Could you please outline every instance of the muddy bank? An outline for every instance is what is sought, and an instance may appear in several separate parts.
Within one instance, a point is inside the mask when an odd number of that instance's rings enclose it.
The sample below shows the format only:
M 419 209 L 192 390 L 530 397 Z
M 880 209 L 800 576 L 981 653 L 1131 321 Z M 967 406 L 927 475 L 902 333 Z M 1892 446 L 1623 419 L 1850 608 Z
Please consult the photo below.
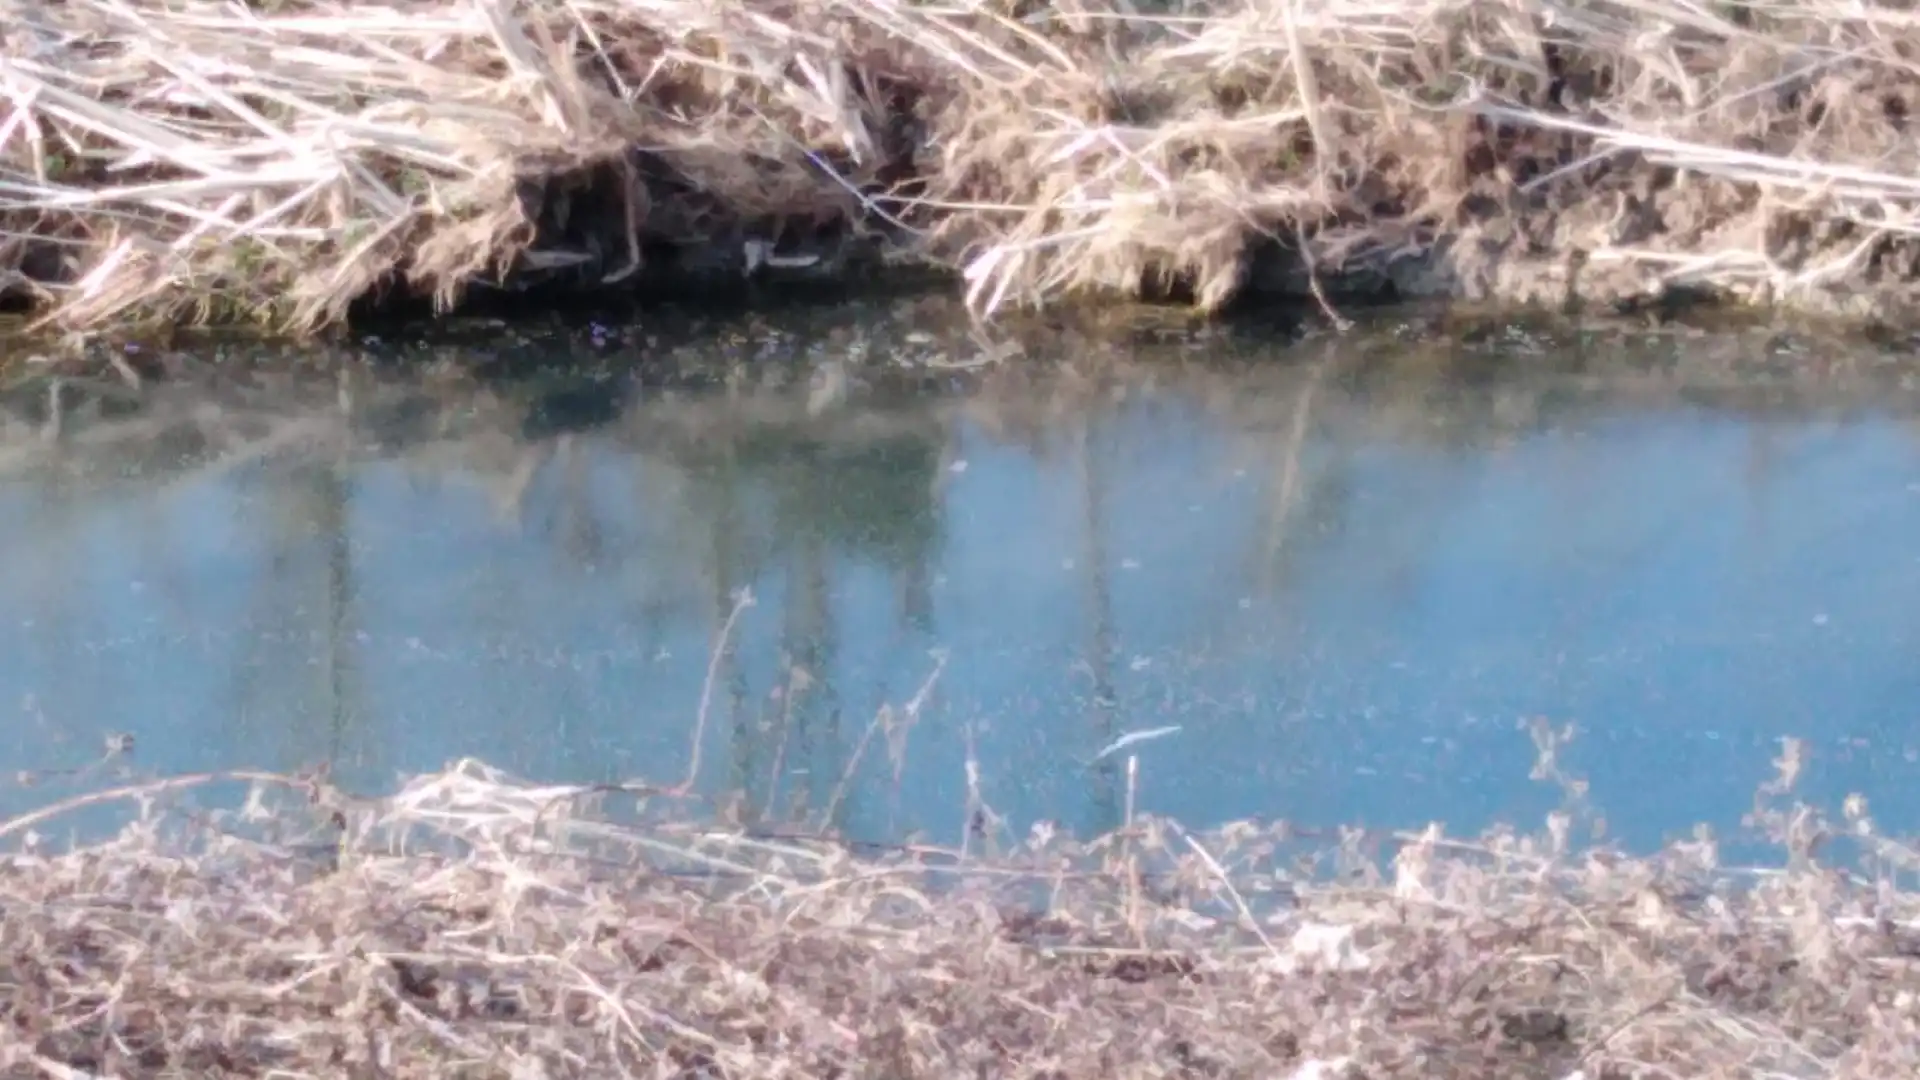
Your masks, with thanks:
M 299 0 L 248 9 L 212 1 L 0 0 L 5 82 L 16 108 L 0 129 L 0 292 L 73 330 L 186 320 L 236 321 L 307 332 L 405 297 L 455 308 L 477 291 L 705 292 L 755 279 L 888 283 L 911 271 L 945 280 L 982 316 L 1079 297 L 1183 298 L 1204 310 L 1277 298 L 1335 304 L 1412 297 L 1608 310 L 1712 300 L 1905 322 L 1920 265 L 1908 222 L 1920 200 L 1907 118 L 1919 90 L 1900 10 L 1870 5 L 1702 5 L 1666 0 L 1581 5 L 1440 0 L 1405 5 L 1274 10 L 1249 0 L 1195 0 L 1156 16 L 1118 7 L 1026 4 L 953 10 L 889 4 L 525 4 L 409 0 L 377 8 Z
M 1258 254 L 1239 299 L 1326 297 L 1332 304 L 1408 300 L 1461 301 L 1481 311 L 1521 308 L 1572 314 L 1639 314 L 1667 317 L 1720 308 L 1838 319 L 1858 326 L 1912 329 L 1920 286 L 1920 244 L 1903 232 L 1780 206 L 1764 188 L 1652 163 L 1639 154 L 1626 154 L 1624 164 L 1560 197 L 1495 178 L 1481 182 L 1425 244 L 1409 251 L 1313 265 L 1299 257 L 1297 246 L 1277 245 Z

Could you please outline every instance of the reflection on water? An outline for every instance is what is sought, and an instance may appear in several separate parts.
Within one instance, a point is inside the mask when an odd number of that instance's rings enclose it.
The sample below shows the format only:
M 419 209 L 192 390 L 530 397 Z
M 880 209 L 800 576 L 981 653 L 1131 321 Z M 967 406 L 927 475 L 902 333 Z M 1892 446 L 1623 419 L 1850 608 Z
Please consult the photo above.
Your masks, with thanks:
M 321 761 L 363 789 L 470 754 L 539 779 L 679 781 L 703 694 L 709 703 L 698 785 L 750 818 L 831 822 L 859 836 L 958 835 L 968 817 L 967 759 L 977 762 L 981 797 L 1016 830 L 1042 817 L 1088 832 L 1119 820 L 1122 756 L 1094 757 L 1124 732 L 1179 725 L 1179 732 L 1139 745 L 1141 808 L 1199 823 L 1247 815 L 1473 830 L 1500 819 L 1538 820 L 1559 795 L 1529 781 L 1528 717 L 1575 722 L 1585 734 L 1567 754 L 1627 841 L 1645 845 L 1701 819 L 1732 828 L 1783 734 L 1812 740 L 1816 794 L 1868 793 L 1886 825 L 1911 829 L 1920 808 L 1920 670 L 1912 663 L 1920 609 L 1920 443 L 1902 397 L 1832 409 L 1813 396 L 1689 394 L 1683 380 L 1580 375 L 1379 377 L 1318 348 L 1233 375 L 1168 367 L 1034 380 L 1022 389 L 808 407 L 804 380 L 780 392 L 678 396 L 632 392 L 576 423 L 483 394 L 455 409 L 390 408 L 379 422 L 317 408 L 267 449 L 175 471 L 84 448 L 17 459 L 0 493 L 0 663 L 0 763 L 10 771 L 84 763 L 110 729 L 134 733 L 140 767 L 169 773 L 236 764 L 290 770 Z M 11 810 L 42 796 L 7 786 L 0 799 Z

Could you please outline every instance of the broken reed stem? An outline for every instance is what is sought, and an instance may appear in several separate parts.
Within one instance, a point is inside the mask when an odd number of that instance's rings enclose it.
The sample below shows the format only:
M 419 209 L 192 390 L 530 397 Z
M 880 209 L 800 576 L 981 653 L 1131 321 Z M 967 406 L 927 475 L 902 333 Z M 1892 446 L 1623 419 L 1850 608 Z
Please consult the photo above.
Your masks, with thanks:
M 1121 848 L 1126 885 L 1128 924 L 1133 929 L 1136 945 L 1145 947 L 1145 934 L 1141 875 L 1136 850 L 1135 813 L 1138 782 L 1138 756 L 1130 753 L 1127 758 Z
M 1189 831 L 1178 829 L 1183 841 L 1203 862 L 1216 881 L 1227 893 L 1246 928 L 1258 938 L 1263 947 L 1278 958 L 1281 952 L 1264 930 L 1247 902 L 1233 882 L 1232 877 L 1213 855 Z
M 239 783 L 275 785 L 294 788 L 311 793 L 317 789 L 314 781 L 275 773 L 247 770 L 231 770 L 179 775 L 78 794 L 0 822 L 0 840 L 31 831 L 51 820 L 88 807 L 123 801 L 147 802 L 172 793 L 219 783 Z
M 1121 0 L 1007 17 L 997 9 L 851 0 L 796 6 L 761 0 L 398 0 L 378 7 L 322 0 L 237 8 L 224 0 L 0 0 L 0 286 L 68 328 L 90 330 L 142 318 L 243 319 L 301 331 L 340 323 L 354 301 L 396 286 L 454 305 L 474 283 L 631 286 L 652 251 L 693 253 L 677 273 L 748 273 L 797 260 L 837 274 L 851 241 L 876 238 L 886 255 L 958 273 L 979 316 L 1068 296 L 1172 290 L 1209 309 L 1291 267 L 1331 317 L 1343 283 L 1388 281 L 1396 291 L 1507 294 L 1698 283 L 1749 298 L 1842 293 L 1871 271 L 1903 283 L 1920 278 L 1920 150 L 1902 131 L 1920 104 L 1920 72 L 1905 54 L 1911 16 L 1894 6 L 1825 0 L 1793 5 L 1647 0 L 1568 5 L 1549 0 L 1184 0 L 1148 14 Z M 1534 280 L 1562 265 L 1601 268 L 1577 282 Z
M 963 726 L 965 754 L 963 772 L 966 789 L 965 816 L 961 824 L 960 856 L 963 861 L 972 856 L 973 842 L 976 838 L 984 841 L 992 825 L 990 808 L 982 793 L 981 768 L 976 751 L 974 727 L 970 724 Z
M 787 751 L 790 743 L 796 702 L 799 695 L 809 692 L 812 684 L 812 675 L 797 665 L 790 665 L 783 693 L 780 720 L 780 731 L 767 776 L 767 794 L 762 813 L 770 815 L 776 813 L 785 773 Z
M 743 587 L 735 595 L 733 604 L 716 635 L 703 681 L 694 729 L 690 741 L 688 770 L 683 781 L 665 792 L 678 798 L 692 793 L 697 785 L 702 758 L 705 732 L 710 714 L 713 694 L 718 681 L 720 667 L 729 649 L 736 624 L 744 611 L 755 603 L 751 590 Z
M 821 817 L 819 827 L 824 831 L 831 831 L 833 818 L 851 785 L 875 733 L 884 730 L 891 736 L 896 724 L 896 718 L 892 705 L 883 703 L 865 729 L 843 768 Z M 937 653 L 934 668 L 899 712 L 898 724 L 908 730 L 915 724 L 946 664 L 946 654 Z

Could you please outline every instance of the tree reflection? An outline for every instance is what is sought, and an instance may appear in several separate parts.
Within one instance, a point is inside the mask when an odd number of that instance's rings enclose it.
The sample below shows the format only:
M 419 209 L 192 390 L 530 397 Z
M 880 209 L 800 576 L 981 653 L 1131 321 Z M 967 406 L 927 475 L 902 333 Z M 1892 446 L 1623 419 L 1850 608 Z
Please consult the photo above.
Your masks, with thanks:
M 1116 638 L 1108 546 L 1107 477 L 1109 458 L 1100 445 L 1098 415 L 1084 412 L 1075 423 L 1075 461 L 1080 497 L 1081 568 L 1085 609 L 1085 629 L 1088 639 L 1084 657 L 1091 683 L 1090 710 L 1092 745 L 1088 757 L 1117 738 L 1121 728 L 1121 709 L 1114 673 Z M 1081 835 L 1102 836 L 1122 824 L 1121 795 L 1117 770 L 1120 758 L 1111 755 L 1093 764 L 1094 781 L 1091 793 L 1090 816 Z
M 244 746 L 257 737 L 284 739 L 274 764 L 288 770 L 322 762 L 337 764 L 370 751 L 362 718 L 366 715 L 357 643 L 359 606 L 351 529 L 351 484 L 339 462 L 307 461 L 263 472 L 249 487 L 261 505 L 256 517 L 265 557 L 255 584 L 234 676 L 236 736 Z

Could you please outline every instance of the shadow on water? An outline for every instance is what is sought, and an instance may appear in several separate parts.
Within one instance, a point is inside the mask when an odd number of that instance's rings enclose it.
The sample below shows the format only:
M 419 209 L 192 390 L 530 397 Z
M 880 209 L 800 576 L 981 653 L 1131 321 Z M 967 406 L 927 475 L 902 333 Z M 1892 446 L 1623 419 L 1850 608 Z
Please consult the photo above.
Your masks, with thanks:
M 951 363 L 968 334 L 914 304 L 826 324 L 746 322 L 669 339 L 656 328 L 591 326 L 560 342 L 435 345 L 453 354 L 387 371 L 161 389 L 134 415 L 45 431 L 45 415 L 13 409 L 0 461 L 0 703 L 21 713 L 0 740 L 8 771 L 82 765 L 112 729 L 135 734 L 139 769 L 173 772 L 237 765 L 293 770 L 321 762 L 364 790 L 469 754 L 540 779 L 675 781 L 687 773 L 698 703 L 709 702 L 699 786 L 738 820 L 956 841 L 969 822 L 968 760 L 999 842 L 1046 818 L 1088 834 L 1138 809 L 1201 823 L 1247 815 L 1473 831 L 1497 820 L 1539 820 L 1560 793 L 1528 781 L 1530 720 L 1573 721 L 1586 733 L 1570 752 L 1617 835 L 1642 846 L 1705 819 L 1731 832 L 1783 734 L 1812 740 L 1821 797 L 1864 791 L 1887 826 L 1912 827 L 1920 761 L 1911 591 L 1920 586 L 1920 394 L 1902 363 L 1762 332 L 1461 336 L 1421 317 L 1342 343 L 1141 325 L 1107 338 L 1064 331 L 1028 342 L 1029 361 L 973 369 Z M 1138 781 L 1107 747 L 1131 733 L 1178 728 L 1136 745 Z M 18 810 L 46 793 L 6 787 L 0 803 Z M 905 708 L 937 668 L 947 658 L 924 709 Z M 527 364 L 543 347 L 569 363 Z

